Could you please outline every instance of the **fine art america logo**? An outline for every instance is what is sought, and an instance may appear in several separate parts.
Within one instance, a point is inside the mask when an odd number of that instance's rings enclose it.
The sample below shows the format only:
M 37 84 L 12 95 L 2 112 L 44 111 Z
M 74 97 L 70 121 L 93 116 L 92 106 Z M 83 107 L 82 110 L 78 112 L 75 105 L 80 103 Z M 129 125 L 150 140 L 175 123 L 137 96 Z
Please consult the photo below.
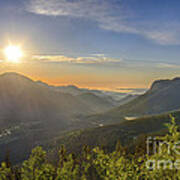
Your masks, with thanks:
M 180 157 L 180 141 L 175 142 L 171 142 L 171 143 L 156 137 L 153 137 L 149 136 L 146 141 L 146 147 L 147 155 L 152 158 L 152 159 L 146 161 L 146 166 L 149 170 L 162 169 L 166 170 L 167 169 L 171 169 L 169 170 L 175 169 L 180 170 L 180 159 L 174 159 L 171 157 Z M 154 154 L 156 156 L 153 156 Z M 153 157 L 154 157 L 155 157 L 154 160 Z

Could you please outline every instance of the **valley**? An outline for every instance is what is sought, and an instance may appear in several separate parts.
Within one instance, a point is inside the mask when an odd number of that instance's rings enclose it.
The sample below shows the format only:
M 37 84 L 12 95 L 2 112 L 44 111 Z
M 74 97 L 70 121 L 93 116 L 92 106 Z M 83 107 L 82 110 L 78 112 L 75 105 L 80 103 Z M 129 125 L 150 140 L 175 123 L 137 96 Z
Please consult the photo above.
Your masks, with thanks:
M 164 123 L 169 122 L 169 113 L 173 114 L 177 119 L 178 125 L 180 114 L 178 110 L 180 106 L 178 99 L 180 96 L 180 79 L 176 78 L 172 80 L 162 80 L 154 82 L 148 91 L 141 95 L 133 95 L 117 93 L 108 93 L 98 90 L 80 89 L 74 86 L 59 87 L 51 86 L 41 82 L 35 82 L 28 78 L 16 73 L 7 73 L 0 76 L 0 105 L 1 109 L 0 116 L 0 147 L 1 151 L 0 158 L 2 162 L 8 151 L 9 152 L 12 163 L 18 163 L 27 158 L 33 148 L 37 146 L 42 146 L 46 149 L 52 150 L 64 144 L 69 152 L 80 152 L 83 146 L 87 145 L 91 147 L 102 146 L 112 151 L 118 141 L 124 146 L 131 144 L 140 136 L 165 130 Z M 114 95 L 119 96 L 116 100 Z

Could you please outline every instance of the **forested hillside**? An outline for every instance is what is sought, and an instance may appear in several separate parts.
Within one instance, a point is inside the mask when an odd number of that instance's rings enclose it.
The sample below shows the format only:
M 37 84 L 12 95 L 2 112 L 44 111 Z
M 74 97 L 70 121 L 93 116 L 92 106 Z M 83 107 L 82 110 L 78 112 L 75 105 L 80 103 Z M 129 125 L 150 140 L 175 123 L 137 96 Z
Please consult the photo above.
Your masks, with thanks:
M 143 139 L 149 134 L 159 134 L 167 132 L 167 128 L 164 123 L 169 123 L 170 119 L 169 113 L 165 113 L 163 114 L 151 116 L 146 116 L 133 120 L 125 121 L 121 123 L 109 125 L 104 126 L 95 128 L 91 128 L 83 130 L 71 131 L 73 132 L 66 133 L 59 137 L 55 138 L 53 143 L 50 144 L 51 149 L 52 149 L 61 145 L 65 145 L 66 149 L 70 152 L 74 152 L 79 153 L 85 144 L 92 148 L 98 146 L 105 148 L 105 149 L 110 152 L 115 148 L 117 141 L 118 143 L 119 141 L 122 146 L 126 147 L 130 145 L 135 144 L 139 141 Z M 171 112 L 171 114 L 176 118 L 176 122 L 179 126 L 180 124 L 180 111 L 174 111 L 176 112 Z

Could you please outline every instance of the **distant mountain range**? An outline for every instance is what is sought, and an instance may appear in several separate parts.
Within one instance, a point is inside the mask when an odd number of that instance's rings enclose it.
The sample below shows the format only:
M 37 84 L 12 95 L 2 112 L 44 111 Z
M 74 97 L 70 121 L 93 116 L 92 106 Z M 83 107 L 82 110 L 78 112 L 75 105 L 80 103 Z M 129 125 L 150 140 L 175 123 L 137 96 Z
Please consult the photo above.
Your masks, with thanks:
M 98 90 L 94 89 L 80 88 L 74 85 L 60 86 L 55 86 L 49 85 L 41 81 L 37 81 L 37 84 L 39 84 L 55 90 L 62 93 L 66 93 L 70 94 L 74 96 L 77 96 L 86 93 L 92 93 L 97 96 L 104 98 L 111 103 L 118 105 L 120 102 L 121 104 L 121 99 L 126 98 L 128 99 L 127 95 L 132 95 L 128 93 L 127 93 L 112 91 Z M 131 96 L 137 96 L 136 94 L 134 95 L 134 94 Z

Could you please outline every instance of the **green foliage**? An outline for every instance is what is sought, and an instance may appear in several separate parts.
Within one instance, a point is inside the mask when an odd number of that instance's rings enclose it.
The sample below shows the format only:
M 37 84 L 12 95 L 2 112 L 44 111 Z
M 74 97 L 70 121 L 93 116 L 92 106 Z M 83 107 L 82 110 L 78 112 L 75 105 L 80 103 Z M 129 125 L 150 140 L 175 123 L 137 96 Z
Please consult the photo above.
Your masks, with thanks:
M 167 128 L 168 126 L 169 133 L 164 136 L 156 137 L 156 139 L 160 148 L 156 153 L 150 155 L 146 154 L 141 154 L 141 156 L 136 156 L 135 154 L 131 156 L 127 156 L 120 144 L 118 143 L 115 150 L 110 153 L 105 153 L 105 151 L 98 147 L 91 150 L 86 146 L 83 148 L 83 152 L 79 157 L 74 154 L 68 154 L 63 146 L 60 150 L 58 162 L 56 165 L 48 162 L 47 154 L 41 147 L 37 147 L 33 149 L 31 154 L 28 160 L 24 161 L 21 166 L 17 167 L 11 167 L 10 163 L 2 163 L 0 170 L 0 179 L 4 180 L 8 179 L 13 180 L 21 179 L 26 180 L 92 180 L 137 180 L 141 179 L 149 180 L 170 179 L 176 180 L 180 179 L 180 173 L 177 167 L 178 163 L 180 169 L 180 153 L 178 153 L 179 149 L 177 148 L 180 146 L 174 146 L 180 144 L 180 134 L 178 131 L 178 127 L 175 122 L 175 118 L 171 116 L 172 121 L 171 124 L 166 124 Z M 147 166 L 147 162 L 154 162 L 153 166 Z M 168 163 L 163 164 L 166 159 Z M 173 164 L 168 164 L 170 162 Z
M 32 153 L 29 159 L 23 162 L 21 170 L 21 178 L 25 180 L 32 179 L 43 179 L 41 180 L 49 179 L 53 179 L 53 176 L 55 173 L 54 167 L 46 161 L 46 152 L 41 149 L 43 148 L 39 147 L 36 147 L 36 148 L 32 150 Z

